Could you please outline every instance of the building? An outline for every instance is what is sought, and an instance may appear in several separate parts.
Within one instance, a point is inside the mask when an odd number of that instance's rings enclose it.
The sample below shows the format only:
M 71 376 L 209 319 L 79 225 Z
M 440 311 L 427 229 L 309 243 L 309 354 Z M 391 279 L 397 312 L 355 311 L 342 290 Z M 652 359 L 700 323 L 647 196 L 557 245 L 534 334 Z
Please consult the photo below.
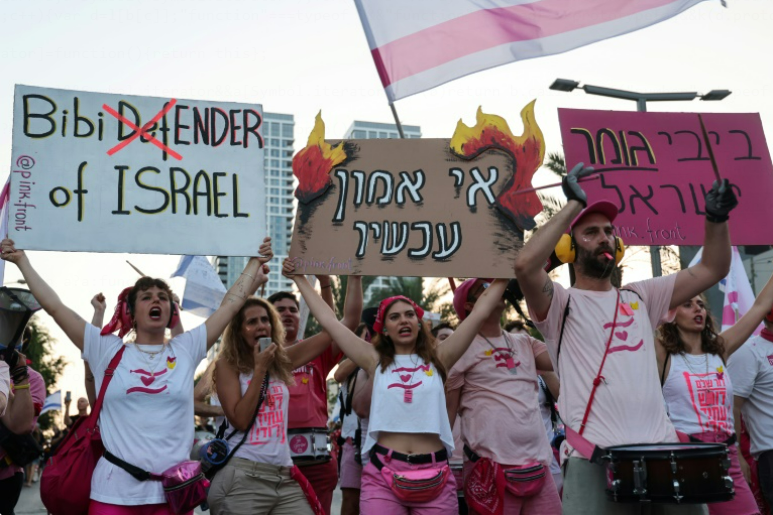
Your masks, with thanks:
M 355 120 L 349 127 L 344 136 L 345 139 L 373 139 L 400 138 L 399 133 L 395 124 L 361 121 Z M 388 279 L 385 277 L 377 277 L 364 294 L 364 302 L 367 305 L 373 292 L 388 285 Z M 406 138 L 421 138 L 421 130 L 420 126 L 408 125 L 401 125 Z
M 271 270 L 265 293 L 266 297 L 278 291 L 293 290 L 294 283 L 281 275 L 281 264 L 288 255 L 292 236 L 294 217 L 294 181 L 292 169 L 292 159 L 294 152 L 294 115 L 264 112 L 263 129 L 265 155 L 265 182 L 268 234 L 272 239 L 274 258 L 270 264 Z M 236 257 L 216 256 L 214 265 L 226 288 L 230 287 L 240 275 L 249 257 Z

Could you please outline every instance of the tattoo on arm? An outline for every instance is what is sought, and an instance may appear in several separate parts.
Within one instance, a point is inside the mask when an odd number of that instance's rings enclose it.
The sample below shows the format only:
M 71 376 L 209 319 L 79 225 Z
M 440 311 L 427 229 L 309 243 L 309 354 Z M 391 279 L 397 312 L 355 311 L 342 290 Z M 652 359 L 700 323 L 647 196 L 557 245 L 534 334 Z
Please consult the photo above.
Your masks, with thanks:
M 542 291 L 545 295 L 551 299 L 553 298 L 554 292 L 554 287 L 553 282 L 549 277 L 543 287 Z

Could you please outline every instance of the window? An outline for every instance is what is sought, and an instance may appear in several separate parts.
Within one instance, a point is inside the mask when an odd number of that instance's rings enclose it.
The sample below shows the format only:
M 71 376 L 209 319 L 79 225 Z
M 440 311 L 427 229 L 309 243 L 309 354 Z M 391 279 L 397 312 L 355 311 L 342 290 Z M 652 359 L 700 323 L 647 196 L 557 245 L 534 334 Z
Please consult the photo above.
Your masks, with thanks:
M 277 148 L 280 144 L 278 139 L 276 139 L 272 138 L 270 141 L 271 146 L 276 146 Z
M 352 132 L 352 137 L 356 139 L 363 139 L 367 138 L 367 134 L 366 131 L 358 130 L 356 130 Z
M 271 166 L 274 167 L 279 167 L 279 160 L 276 159 L 272 159 L 270 162 Z
M 270 152 L 271 157 L 279 157 L 279 150 L 277 149 L 272 149 Z
M 388 133 L 383 131 L 381 132 L 379 132 L 379 138 L 386 139 L 388 138 Z
M 279 212 L 279 208 L 277 207 L 270 207 L 270 213 L 274 213 L 278 214 Z
M 293 125 L 287 124 L 283 124 L 282 127 L 282 136 L 284 137 L 288 137 L 292 138 L 293 136 Z
M 270 126 L 270 132 L 271 136 L 279 136 L 280 130 L 280 124 L 276 123 L 271 123 Z

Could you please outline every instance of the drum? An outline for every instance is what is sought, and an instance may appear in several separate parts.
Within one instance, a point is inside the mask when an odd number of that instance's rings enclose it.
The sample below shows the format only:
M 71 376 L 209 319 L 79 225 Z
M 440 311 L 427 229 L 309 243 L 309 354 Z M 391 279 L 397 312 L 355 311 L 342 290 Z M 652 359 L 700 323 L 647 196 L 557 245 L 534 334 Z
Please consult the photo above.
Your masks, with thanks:
M 608 448 L 605 456 L 607 473 L 607 495 L 610 500 L 618 502 L 648 502 L 678 504 L 698 504 L 729 501 L 734 497 L 733 479 L 729 476 L 730 461 L 725 444 L 703 443 L 673 443 L 618 446 Z
M 303 464 L 317 462 L 328 462 L 331 458 L 328 432 L 326 428 L 294 428 L 288 430 L 288 437 L 292 460 L 297 464 Z

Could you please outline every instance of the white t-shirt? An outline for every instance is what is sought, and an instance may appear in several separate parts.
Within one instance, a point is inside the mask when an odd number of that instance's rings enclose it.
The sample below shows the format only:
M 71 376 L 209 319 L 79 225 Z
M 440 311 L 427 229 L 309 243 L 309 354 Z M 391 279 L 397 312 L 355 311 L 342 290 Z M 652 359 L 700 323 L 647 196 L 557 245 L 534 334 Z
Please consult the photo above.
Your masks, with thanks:
M 5 396 L 6 402 L 9 398 L 10 386 L 10 375 L 9 368 L 8 364 L 3 361 L 0 361 L 0 395 Z M 5 414 L 5 407 L 0 414 L 1 417 Z
M 612 327 L 614 313 L 618 312 L 609 351 L 602 374 L 605 380 L 596 390 L 595 398 L 583 436 L 593 444 L 603 447 L 643 443 L 678 442 L 674 428 L 667 416 L 661 391 L 654 346 L 654 330 L 667 314 L 676 278 L 676 274 L 629 284 L 620 291 L 620 304 L 616 305 L 617 293 L 615 289 L 603 292 L 564 288 L 554 281 L 554 293 L 547 317 L 542 321 L 530 310 L 532 318 L 545 338 L 553 365 L 561 379 L 561 394 L 558 401 L 562 421 L 575 431 L 579 431 L 596 375 L 603 358 Z M 558 359 L 558 342 L 566 305 L 571 295 L 571 303 Z
M 128 345 L 107 390 L 99 418 L 100 432 L 105 448 L 111 453 L 127 462 L 150 472 L 159 474 L 179 463 L 188 460 L 194 438 L 194 410 L 193 405 L 194 373 L 198 365 L 206 356 L 206 328 L 203 324 L 174 338 L 168 343 L 164 352 L 152 358 L 132 344 Z M 138 481 L 126 471 L 102 458 L 97 465 L 91 481 L 91 499 L 110 504 L 123 505 L 136 505 L 164 503 L 165 498 L 160 481 Z M 86 324 L 82 358 L 89 362 L 95 377 L 96 392 L 100 391 L 106 368 L 123 344 L 122 340 L 114 335 L 101 336 L 99 328 Z M 150 352 L 160 350 L 163 346 L 143 345 L 143 349 Z
M 293 464 L 287 438 L 287 417 L 289 402 L 289 390 L 283 381 L 276 379 L 270 379 L 266 396 L 260 407 L 257 418 L 250 431 L 244 443 L 236 452 L 234 456 L 252 461 L 290 468 Z M 243 396 L 252 380 L 253 374 L 240 374 L 241 392 Z M 241 440 L 244 432 L 237 432 L 228 442 L 230 447 L 234 448 Z M 230 431 L 225 432 L 229 435 Z
M 382 373 L 380 364 L 376 367 L 367 438 L 362 450 L 363 454 L 368 453 L 378 440 L 380 431 L 399 433 L 426 433 L 437 434 L 446 449 L 449 456 L 453 454 L 454 444 L 446 404 L 444 384 L 440 375 L 431 363 L 425 364 L 417 354 L 410 355 L 395 355 L 393 363 Z M 406 403 L 406 392 L 412 392 L 407 394 L 411 401 Z
M 746 399 L 742 409 L 744 420 L 749 431 L 751 443 L 750 450 L 755 459 L 761 453 L 773 449 L 773 343 L 760 336 L 753 336 L 731 356 L 728 366 L 733 383 L 735 395 Z
M 663 388 L 663 395 L 667 405 L 669 416 L 675 428 L 689 435 L 694 435 L 706 432 L 722 433 L 729 437 L 735 433 L 733 415 L 733 390 L 730 376 L 725 370 L 724 364 L 720 356 L 713 354 L 693 355 L 692 354 L 671 354 L 669 372 Z

